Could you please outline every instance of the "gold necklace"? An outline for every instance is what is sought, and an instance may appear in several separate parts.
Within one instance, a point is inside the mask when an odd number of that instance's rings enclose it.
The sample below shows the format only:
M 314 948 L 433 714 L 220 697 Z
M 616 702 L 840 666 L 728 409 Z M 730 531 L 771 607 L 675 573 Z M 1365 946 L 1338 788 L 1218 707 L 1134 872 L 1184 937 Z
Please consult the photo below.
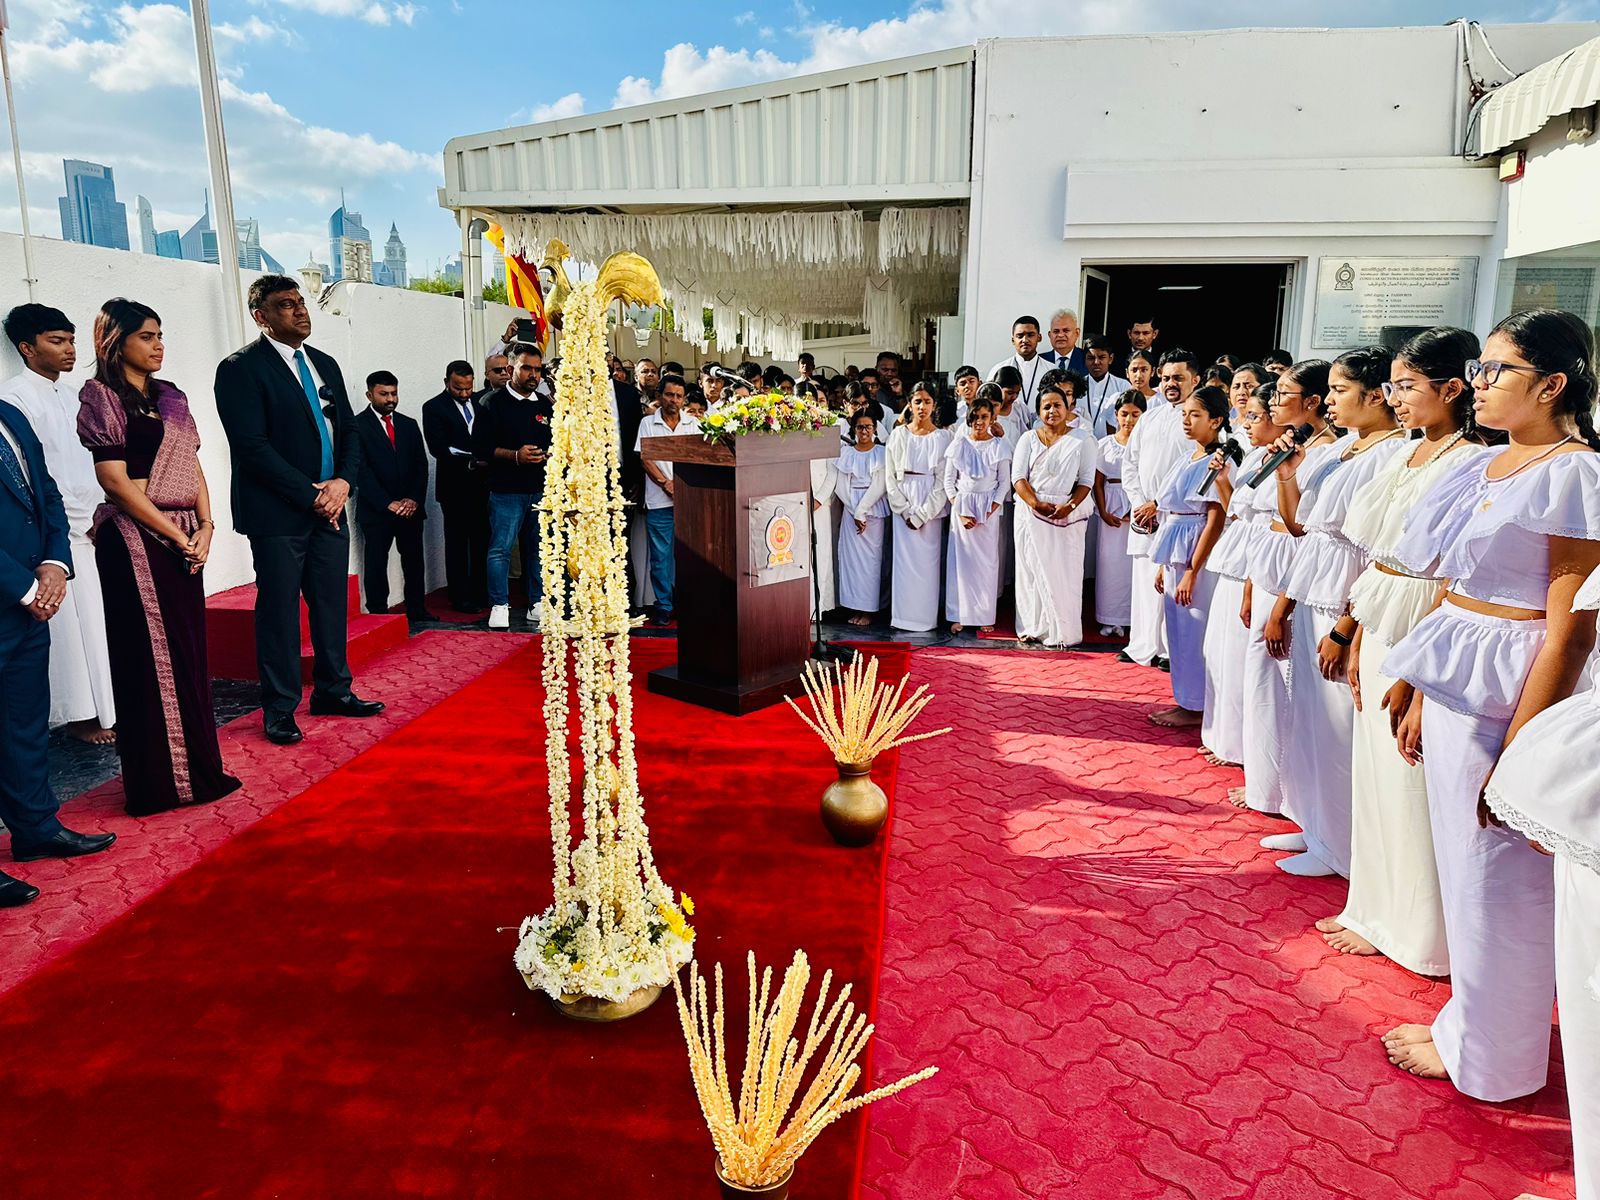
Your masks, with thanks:
M 1341 456 L 1341 461 L 1347 462 L 1359 455 L 1367 452 L 1383 442 L 1390 439 L 1398 434 L 1405 432 L 1399 429 L 1393 429 L 1365 446 L 1359 446 L 1353 443 L 1350 449 Z
M 1561 440 L 1519 466 L 1505 476 L 1498 479 L 1490 479 L 1485 472 L 1485 480 L 1491 484 L 1506 482 L 1530 467 L 1548 458 L 1568 443 L 1576 440 L 1573 435 L 1567 435 Z M 1487 512 L 1493 503 L 1493 497 L 1484 500 L 1479 509 L 1480 512 Z

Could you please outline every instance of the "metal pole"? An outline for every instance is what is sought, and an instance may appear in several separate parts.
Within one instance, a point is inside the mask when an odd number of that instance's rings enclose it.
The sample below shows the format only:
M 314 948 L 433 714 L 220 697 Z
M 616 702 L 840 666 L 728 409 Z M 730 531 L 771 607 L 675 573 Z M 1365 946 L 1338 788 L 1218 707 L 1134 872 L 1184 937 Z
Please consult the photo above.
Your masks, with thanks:
M 209 14 L 209 0 L 191 0 L 202 108 L 212 189 L 212 206 L 223 285 L 226 328 L 230 346 L 242 346 L 246 340 L 243 290 L 238 263 L 237 236 L 215 53 Z
M 10 138 L 21 216 L 21 228 L 25 275 L 24 279 L 30 303 L 35 299 L 34 289 L 37 278 L 33 262 L 30 223 L 19 138 L 7 40 L 5 35 L 6 19 L 4 0 L 0 0 L 0 72 L 3 76 L 5 98 L 8 115 Z

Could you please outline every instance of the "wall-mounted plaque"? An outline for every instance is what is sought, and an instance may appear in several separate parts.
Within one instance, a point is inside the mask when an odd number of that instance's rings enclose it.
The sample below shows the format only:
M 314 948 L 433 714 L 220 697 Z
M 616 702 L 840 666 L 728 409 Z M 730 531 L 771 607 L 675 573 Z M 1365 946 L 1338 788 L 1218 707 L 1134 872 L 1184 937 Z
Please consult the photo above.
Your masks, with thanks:
M 1473 319 L 1478 258 L 1466 257 L 1322 257 L 1319 261 L 1311 343 L 1313 350 L 1340 350 L 1381 342 L 1385 327 L 1472 326 Z
M 749 586 L 758 587 L 794 579 L 809 578 L 811 569 L 811 548 L 806 493 L 794 492 L 754 498 L 750 501 L 748 531 L 750 553 Z

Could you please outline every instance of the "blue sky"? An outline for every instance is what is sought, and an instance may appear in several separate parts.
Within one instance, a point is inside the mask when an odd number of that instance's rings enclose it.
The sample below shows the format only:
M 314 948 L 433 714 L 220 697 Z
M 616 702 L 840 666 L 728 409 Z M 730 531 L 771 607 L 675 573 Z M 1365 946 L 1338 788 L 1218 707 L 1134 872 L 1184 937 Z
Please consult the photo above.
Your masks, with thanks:
M 1433 24 L 1463 14 L 1455 0 L 1325 0 L 1295 4 L 1254 0 L 864 0 L 849 4 L 704 0 L 675 5 L 621 0 L 557 5 L 481 0 L 212 0 L 238 216 L 260 219 L 265 247 L 292 269 L 313 253 L 327 261 L 326 223 L 342 189 L 381 243 L 394 221 L 408 245 L 414 273 L 437 264 L 459 248 L 454 223 L 437 205 L 442 145 L 454 135 L 958 45 L 986 37 L 1154 31 L 1232 26 Z M 6 0 L 30 213 L 36 234 L 60 236 L 55 198 L 62 192 L 61 158 L 76 157 L 111 164 L 131 218 L 137 193 L 152 200 L 158 228 L 186 228 L 198 214 L 207 177 L 187 5 L 137 0 Z M 1572 20 L 1600 18 L 1600 0 L 1488 1 L 1480 20 Z M 21 228 L 9 155 L 0 166 L 0 230 Z

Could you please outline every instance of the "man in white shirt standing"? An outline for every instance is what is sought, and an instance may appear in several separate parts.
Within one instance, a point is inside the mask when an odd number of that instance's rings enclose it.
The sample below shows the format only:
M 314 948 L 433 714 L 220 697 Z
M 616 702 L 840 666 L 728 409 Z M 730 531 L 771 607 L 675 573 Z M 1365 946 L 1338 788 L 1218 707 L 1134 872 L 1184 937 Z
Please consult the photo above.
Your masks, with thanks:
M 1079 410 L 1096 439 L 1116 432 L 1118 399 L 1131 385 L 1126 379 L 1113 374 L 1111 370 L 1114 354 L 1110 340 L 1103 335 L 1091 335 L 1082 343 L 1089 382 L 1085 396 L 1080 398 Z
M 1130 437 L 1123 467 L 1123 484 L 1130 506 L 1128 553 L 1134 559 L 1132 604 L 1129 646 L 1118 656 L 1120 660 L 1165 667 L 1167 650 L 1161 601 L 1154 587 L 1158 566 L 1149 559 L 1150 533 L 1155 527 L 1158 493 L 1168 474 L 1184 454 L 1188 444 L 1182 425 L 1181 407 L 1200 382 L 1200 365 L 1196 354 L 1176 347 L 1162 354 L 1157 392 Z
M 89 531 L 96 508 L 106 499 L 96 477 L 93 457 L 77 438 L 78 389 L 61 378 L 76 366 L 74 326 L 60 310 L 32 303 L 15 307 L 4 320 L 5 334 L 23 359 L 25 371 L 0 386 L 0 397 L 23 411 L 42 444 L 49 473 L 57 483 L 68 518 L 74 580 L 52 622 L 49 667 L 51 704 L 50 727 L 66 726 L 71 735 L 90 744 L 107 745 L 115 741 L 115 716 L 102 594 Z
M 655 597 L 655 608 L 651 624 L 658 627 L 673 627 L 675 567 L 674 533 L 673 464 L 645 459 L 642 463 L 645 476 L 645 500 L 651 586 Z M 697 420 L 681 413 L 687 387 L 682 376 L 673 374 L 661 377 L 658 394 L 659 406 L 641 419 L 634 445 L 635 452 L 642 451 L 642 440 L 647 437 L 699 434 L 701 426 Z
M 1008 365 L 1017 368 L 1022 380 L 1022 390 L 1019 398 L 1031 412 L 1037 413 L 1038 390 L 1045 372 L 1051 369 L 1052 363 L 1038 353 L 1041 337 L 1040 323 L 1036 317 L 1024 314 L 1013 322 L 1011 338 L 1015 353 L 994 365 L 987 374 L 991 382 L 1000 368 Z

